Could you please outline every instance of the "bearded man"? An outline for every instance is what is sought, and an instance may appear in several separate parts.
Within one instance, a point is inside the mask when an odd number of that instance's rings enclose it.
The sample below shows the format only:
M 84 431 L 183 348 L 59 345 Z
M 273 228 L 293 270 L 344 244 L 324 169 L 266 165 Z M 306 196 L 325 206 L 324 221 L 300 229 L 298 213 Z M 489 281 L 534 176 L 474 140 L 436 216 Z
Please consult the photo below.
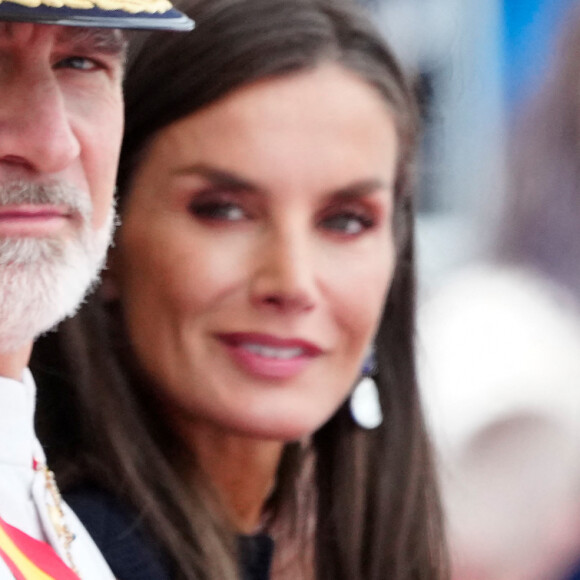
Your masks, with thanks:
M 103 264 L 115 220 L 112 200 L 123 125 L 122 81 L 127 40 L 121 28 L 191 29 L 192 23 L 165 0 L 64 0 L 46 0 L 42 5 L 34 0 L 0 1 L 0 579 L 55 579 L 112 580 L 113 576 L 80 522 L 62 501 L 33 428 L 35 386 L 27 366 L 34 338 L 73 312 L 96 279 Z

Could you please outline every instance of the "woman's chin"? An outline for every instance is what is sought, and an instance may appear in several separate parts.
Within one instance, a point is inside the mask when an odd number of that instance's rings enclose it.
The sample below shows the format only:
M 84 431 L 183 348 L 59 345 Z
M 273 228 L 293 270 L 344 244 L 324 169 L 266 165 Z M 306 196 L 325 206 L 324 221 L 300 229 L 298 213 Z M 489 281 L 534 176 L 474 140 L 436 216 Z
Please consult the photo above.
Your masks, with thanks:
M 267 418 L 249 418 L 243 421 L 234 429 L 238 434 L 258 439 L 273 440 L 288 443 L 302 440 L 311 436 L 329 419 L 327 418 L 315 418 L 301 417 L 277 416 L 273 415 Z

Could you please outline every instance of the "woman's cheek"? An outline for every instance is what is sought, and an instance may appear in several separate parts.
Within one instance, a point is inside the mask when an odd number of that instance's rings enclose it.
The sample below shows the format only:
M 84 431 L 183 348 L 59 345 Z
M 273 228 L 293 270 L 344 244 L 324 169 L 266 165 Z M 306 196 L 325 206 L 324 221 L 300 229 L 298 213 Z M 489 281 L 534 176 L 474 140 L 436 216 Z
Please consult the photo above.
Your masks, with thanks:
M 228 239 L 228 236 L 218 237 L 212 235 L 209 239 L 200 237 L 190 242 L 187 249 L 181 251 L 173 256 L 173 278 L 170 284 L 173 289 L 174 294 L 173 298 L 184 304 L 191 304 L 194 308 L 201 302 L 209 304 L 218 300 L 239 284 L 248 263 L 246 245 L 238 240 Z
M 391 284 L 394 270 L 394 258 L 382 252 L 382 256 L 377 256 L 373 259 L 362 260 L 358 262 L 358 266 L 351 268 L 343 265 L 341 280 L 336 286 L 339 291 L 336 301 L 336 310 L 343 319 L 345 324 L 365 341 L 370 343 L 376 333 Z

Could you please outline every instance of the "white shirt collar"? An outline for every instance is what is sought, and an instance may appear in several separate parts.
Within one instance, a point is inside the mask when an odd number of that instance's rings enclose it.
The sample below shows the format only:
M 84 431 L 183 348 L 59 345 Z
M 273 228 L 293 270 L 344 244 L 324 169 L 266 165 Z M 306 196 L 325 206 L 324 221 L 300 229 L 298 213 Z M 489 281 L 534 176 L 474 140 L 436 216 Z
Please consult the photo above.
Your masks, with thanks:
M 32 376 L 29 370 L 25 369 L 21 382 L 10 378 L 0 377 L 0 463 L 18 465 L 30 467 L 32 463 L 32 459 L 35 448 L 34 415 L 35 410 L 36 390 Z

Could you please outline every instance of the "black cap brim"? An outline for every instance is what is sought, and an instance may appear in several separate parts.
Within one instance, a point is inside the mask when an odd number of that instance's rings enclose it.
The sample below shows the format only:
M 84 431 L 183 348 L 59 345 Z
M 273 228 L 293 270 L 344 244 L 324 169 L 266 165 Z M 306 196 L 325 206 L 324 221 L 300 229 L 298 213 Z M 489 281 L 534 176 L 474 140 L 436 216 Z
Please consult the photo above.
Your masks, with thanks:
M 194 24 L 192 20 L 174 8 L 170 7 L 165 12 L 150 12 L 145 10 L 137 12 L 126 10 L 108 10 L 94 6 L 90 8 L 78 8 L 67 6 L 56 7 L 43 5 L 32 6 L 0 0 L 0 21 L 13 21 L 70 26 L 133 29 L 155 29 L 184 31 L 193 30 Z

